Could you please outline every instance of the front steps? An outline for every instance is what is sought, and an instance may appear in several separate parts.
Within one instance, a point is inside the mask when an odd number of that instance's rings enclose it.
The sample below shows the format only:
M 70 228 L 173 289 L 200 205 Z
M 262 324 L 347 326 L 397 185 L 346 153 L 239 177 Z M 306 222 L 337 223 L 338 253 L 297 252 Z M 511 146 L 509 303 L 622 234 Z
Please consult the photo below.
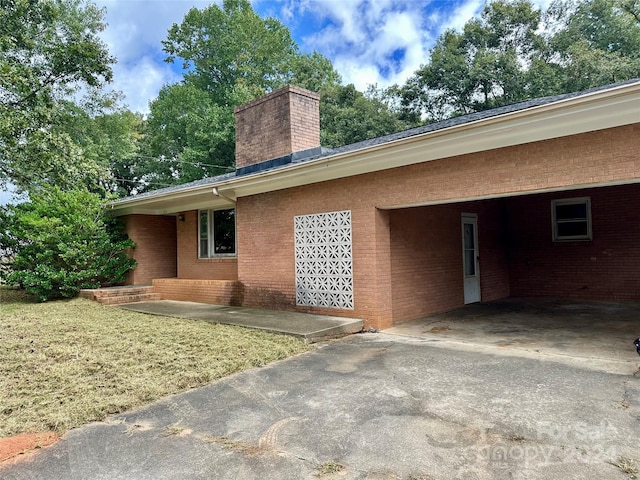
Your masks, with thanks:
M 95 301 L 107 305 L 117 305 L 136 302 L 162 300 L 161 295 L 155 292 L 153 286 L 123 286 L 119 287 L 112 287 L 96 289 L 84 289 L 79 292 L 79 297 Z

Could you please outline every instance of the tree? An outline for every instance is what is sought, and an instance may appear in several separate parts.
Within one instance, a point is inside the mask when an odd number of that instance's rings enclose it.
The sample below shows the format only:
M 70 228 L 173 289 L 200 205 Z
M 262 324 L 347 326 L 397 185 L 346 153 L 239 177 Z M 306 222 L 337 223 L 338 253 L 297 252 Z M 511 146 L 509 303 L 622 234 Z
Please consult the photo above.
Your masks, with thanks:
M 155 187 L 182 183 L 201 178 L 227 172 L 234 169 L 234 120 L 232 106 L 226 107 L 216 104 L 208 93 L 191 83 L 186 82 L 163 87 L 158 96 L 150 105 L 150 114 L 146 124 L 146 137 L 142 151 L 144 156 L 137 163 L 138 175 L 151 190 Z M 142 190 L 146 187 L 141 184 L 137 190 Z
M 485 6 L 480 17 L 467 22 L 461 32 L 450 30 L 439 37 L 428 61 L 402 87 L 395 86 L 387 91 L 398 98 L 407 118 L 421 118 L 432 121 L 504 105 L 530 98 L 582 90 L 640 76 L 640 14 L 640 2 L 636 0 L 556 0 L 544 14 L 528 0 L 495 0 Z
M 584 2 L 554 2 L 548 12 L 550 21 L 558 23 L 561 27 L 556 35 L 550 39 L 550 46 L 556 56 L 558 64 L 562 66 L 562 91 L 579 91 L 595 86 L 603 85 L 640 76 L 640 2 L 632 0 L 589 0 Z
M 402 104 L 411 116 L 426 116 L 431 121 L 512 103 L 527 97 L 525 67 L 535 61 L 537 49 L 542 40 L 536 32 L 540 24 L 541 12 L 533 7 L 528 0 L 497 0 L 485 6 L 480 17 L 469 20 L 461 32 L 449 30 L 439 37 L 431 53 L 430 61 L 421 67 L 399 92 L 402 98 Z
M 73 102 L 61 102 L 60 106 L 62 113 L 60 123 L 52 129 L 68 134 L 71 140 L 81 151 L 85 161 L 91 162 L 109 173 L 108 177 L 96 179 L 98 192 L 110 192 L 119 195 L 128 195 L 137 188 L 144 179 L 139 178 L 140 163 L 144 164 L 146 160 L 139 150 L 143 136 L 144 120 L 142 115 L 118 106 L 118 96 L 114 98 L 105 97 L 80 106 Z
M 141 153 L 149 161 L 139 165 L 138 178 L 146 180 L 136 190 L 186 182 L 234 170 L 235 159 L 235 124 L 233 111 L 235 107 L 285 85 L 294 84 L 321 94 L 321 126 L 324 145 L 334 146 L 405 128 L 405 124 L 388 111 L 384 103 L 355 91 L 353 86 L 342 86 L 340 76 L 327 58 L 316 52 L 302 54 L 285 26 L 273 18 L 262 19 L 254 12 L 248 0 L 225 0 L 221 6 L 211 5 L 202 10 L 191 9 L 180 25 L 172 25 L 163 44 L 169 62 L 182 61 L 185 72 L 182 82 L 164 87 L 151 106 Z
M 328 147 L 336 147 L 396 132 L 416 125 L 410 122 L 401 120 L 380 98 L 376 98 L 376 94 L 382 94 L 371 87 L 368 95 L 358 91 L 353 84 L 345 85 L 332 85 L 324 87 L 320 90 L 321 96 L 320 110 L 321 132 L 321 145 Z
M 27 292 L 35 295 L 42 301 L 54 298 L 75 296 L 81 288 L 95 288 L 123 282 L 127 271 L 134 266 L 135 261 L 127 257 L 125 250 L 135 245 L 128 239 L 114 219 L 106 217 L 103 200 L 97 195 L 84 190 L 74 190 L 64 191 L 56 186 L 48 186 L 31 195 L 31 200 L 22 204 L 0 207 L 0 250 L 13 253 L 6 282 L 22 285 Z
M 98 91 L 103 84 L 112 78 L 111 65 L 114 61 L 97 35 L 103 28 L 103 11 L 84 0 L 57 0 L 45 1 L 23 0 L 0 0 L 0 182 L 11 182 L 24 191 L 46 183 L 68 186 L 91 183 L 106 172 L 98 164 L 87 159 L 65 130 L 57 128 L 66 118 L 60 104 L 82 88 Z
M 171 27 L 163 44 L 169 62 L 174 62 L 178 56 L 182 60 L 184 69 L 189 72 L 184 76 L 187 81 L 208 92 L 216 105 L 223 105 L 231 99 L 243 102 L 286 84 L 289 77 L 291 62 L 297 52 L 297 47 L 291 37 L 289 30 L 280 22 L 273 18 L 262 19 L 256 14 L 248 0 L 224 0 L 222 7 L 211 5 L 202 10 L 193 8 L 186 14 L 182 23 Z

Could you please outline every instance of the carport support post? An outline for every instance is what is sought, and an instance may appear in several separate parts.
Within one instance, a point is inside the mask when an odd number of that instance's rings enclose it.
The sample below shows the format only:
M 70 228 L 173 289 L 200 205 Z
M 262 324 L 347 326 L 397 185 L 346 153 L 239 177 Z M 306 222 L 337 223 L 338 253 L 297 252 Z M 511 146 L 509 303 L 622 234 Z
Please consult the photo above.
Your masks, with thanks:
M 373 310 L 370 323 L 378 329 L 382 329 L 391 327 L 393 323 L 392 298 L 391 267 L 390 215 L 388 210 L 382 210 L 375 208 L 375 267 L 374 271 L 375 281 L 375 293 L 373 305 Z

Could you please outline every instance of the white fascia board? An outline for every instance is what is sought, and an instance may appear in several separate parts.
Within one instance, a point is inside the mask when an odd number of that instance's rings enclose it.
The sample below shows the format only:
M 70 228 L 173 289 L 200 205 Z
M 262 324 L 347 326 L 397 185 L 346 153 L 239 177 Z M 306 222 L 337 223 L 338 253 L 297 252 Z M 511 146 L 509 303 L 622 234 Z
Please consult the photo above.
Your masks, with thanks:
M 233 208 L 235 204 L 226 199 L 213 194 L 213 185 L 204 187 L 202 186 L 195 187 L 187 191 L 176 191 L 168 192 L 163 195 L 154 196 L 139 199 L 135 197 L 112 204 L 111 213 L 117 216 L 132 214 L 165 215 L 170 215 L 185 211 L 201 209 L 214 209 Z
M 182 211 L 199 203 L 188 200 L 190 196 L 200 196 L 216 187 L 223 193 L 236 198 L 363 174 L 462 155 L 611 128 L 640 122 L 640 82 L 570 98 L 552 103 L 475 121 L 386 143 L 322 158 L 312 161 L 290 165 L 278 169 L 230 179 L 214 184 L 169 192 L 163 195 L 138 200 L 134 198 L 114 203 L 114 213 L 121 216 L 125 211 L 139 213 L 143 210 L 167 213 Z M 156 208 L 163 204 L 167 208 Z
M 306 163 L 229 181 L 226 185 L 220 185 L 220 190 L 232 189 L 238 197 L 325 181 L 473 153 L 626 125 L 640 122 L 640 82 L 626 88 L 622 87 L 566 100 L 419 135 L 355 151 L 328 157 Z

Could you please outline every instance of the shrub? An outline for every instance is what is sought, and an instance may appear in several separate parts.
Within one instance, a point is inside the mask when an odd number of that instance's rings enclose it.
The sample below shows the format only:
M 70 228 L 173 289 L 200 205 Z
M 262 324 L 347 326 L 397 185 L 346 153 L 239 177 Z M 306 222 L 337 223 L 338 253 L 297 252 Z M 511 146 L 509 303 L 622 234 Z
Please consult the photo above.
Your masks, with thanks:
M 117 220 L 106 216 L 103 201 L 99 196 L 84 190 L 64 191 L 54 186 L 32 193 L 30 201 L 16 205 L 5 206 L 0 213 L 0 247 L 10 259 L 8 266 L 9 272 L 6 276 L 7 283 L 20 285 L 43 301 L 54 298 L 72 297 L 84 288 L 94 288 L 122 283 L 128 270 L 135 265 L 135 261 L 127 257 L 125 251 L 135 245 L 126 235 Z

